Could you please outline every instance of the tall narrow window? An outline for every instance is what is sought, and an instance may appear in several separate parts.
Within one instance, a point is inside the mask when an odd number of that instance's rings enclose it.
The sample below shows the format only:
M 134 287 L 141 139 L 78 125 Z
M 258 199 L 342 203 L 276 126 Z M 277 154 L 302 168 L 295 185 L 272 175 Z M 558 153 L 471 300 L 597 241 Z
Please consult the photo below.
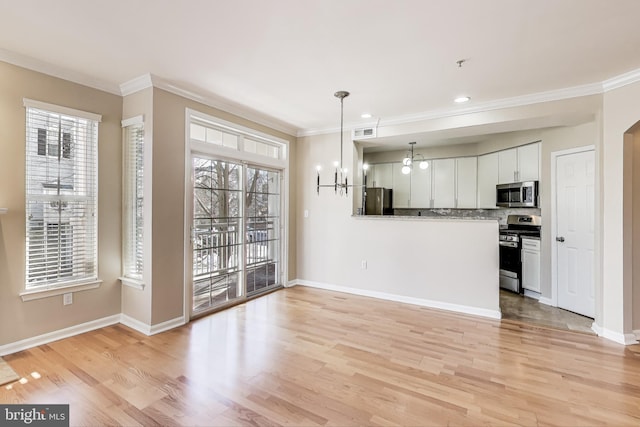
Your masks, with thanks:
M 97 154 L 98 124 L 100 116 L 25 99 L 26 116 L 26 289 L 46 288 L 97 281 Z
M 141 282 L 143 278 L 144 254 L 144 182 L 144 133 L 143 124 L 139 121 L 132 124 L 125 126 L 125 132 L 123 154 L 123 194 L 123 278 Z

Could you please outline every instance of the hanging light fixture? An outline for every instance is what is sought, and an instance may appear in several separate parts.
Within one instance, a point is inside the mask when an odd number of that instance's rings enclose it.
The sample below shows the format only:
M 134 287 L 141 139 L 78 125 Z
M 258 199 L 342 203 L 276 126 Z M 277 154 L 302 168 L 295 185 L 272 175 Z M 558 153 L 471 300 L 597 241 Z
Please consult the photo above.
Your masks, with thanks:
M 402 160 L 403 166 L 401 172 L 406 175 L 412 172 L 413 164 L 417 161 L 419 161 L 419 165 L 420 169 L 427 169 L 429 165 L 422 154 L 414 154 L 414 146 L 417 142 L 409 142 L 410 149 L 407 153 L 406 157 Z
M 349 92 L 345 91 L 339 91 L 334 93 L 334 96 L 340 99 L 341 108 L 340 127 L 340 161 L 334 162 L 335 171 L 334 172 L 334 184 L 320 184 L 320 170 L 322 169 L 320 165 L 316 166 L 317 174 L 317 192 L 319 195 L 321 187 L 332 187 L 337 195 L 339 189 L 340 191 L 340 195 L 348 195 L 348 187 L 356 187 L 360 185 L 352 185 L 348 184 L 347 169 L 343 167 L 343 102 L 345 97 L 349 96 Z

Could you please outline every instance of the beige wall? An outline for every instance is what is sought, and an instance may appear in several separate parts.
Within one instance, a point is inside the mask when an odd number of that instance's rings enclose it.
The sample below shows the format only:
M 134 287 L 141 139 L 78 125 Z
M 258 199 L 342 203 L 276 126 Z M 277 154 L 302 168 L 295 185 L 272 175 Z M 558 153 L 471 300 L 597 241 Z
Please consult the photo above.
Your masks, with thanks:
M 633 181 L 632 188 L 633 220 L 632 228 L 633 232 L 632 243 L 634 249 L 632 254 L 633 258 L 633 267 L 632 274 L 633 280 L 632 284 L 633 302 L 633 330 L 640 330 L 640 129 L 636 129 L 633 135 Z
M 353 199 L 359 193 L 351 191 L 348 196 L 335 195 L 332 188 L 321 188 L 319 196 L 315 190 L 315 165 L 320 164 L 324 167 L 320 180 L 326 184 L 333 182 L 332 160 L 339 156 L 338 134 L 299 138 L 296 161 L 298 172 L 297 179 L 300 190 L 298 196 L 298 213 L 309 213 L 299 218 L 297 250 L 298 260 L 297 278 L 300 283 L 328 287 L 338 287 L 370 295 L 384 295 L 409 300 L 433 301 L 470 310 L 495 313 L 499 312 L 498 259 L 498 225 L 496 221 L 405 220 L 351 216 Z M 357 162 L 352 158 L 357 151 L 350 149 L 350 142 L 345 149 L 345 164 L 357 166 Z M 471 240 L 475 245 L 459 245 L 463 240 Z M 362 261 L 367 261 L 367 269 L 362 269 Z M 464 268 L 460 268 L 460 262 L 464 262 Z
M 603 248 L 602 270 L 603 302 L 603 319 L 601 327 L 618 335 L 630 334 L 632 330 L 632 262 L 632 213 L 630 200 L 632 176 L 629 168 L 632 152 L 628 146 L 625 154 L 625 134 L 640 120 L 640 83 L 634 83 L 605 93 L 603 108 L 603 147 L 602 174 L 603 184 L 602 188 L 603 206 L 602 228 Z
M 596 156 L 599 151 L 599 145 L 598 125 L 596 121 L 578 126 L 547 129 L 540 131 L 541 147 L 540 167 L 541 171 L 540 188 L 540 199 L 542 222 L 541 249 L 541 292 L 544 297 L 554 299 L 552 292 L 552 246 L 555 242 L 555 238 L 552 234 L 552 223 L 554 219 L 552 209 L 552 180 L 553 166 L 551 160 L 552 153 L 569 149 L 593 145 L 596 150 Z M 599 254 L 596 248 L 596 259 Z
M 122 286 L 122 297 L 121 301 L 123 314 L 147 325 L 151 325 L 152 291 L 152 261 L 153 247 L 147 247 L 144 256 L 143 279 L 145 286 L 143 290 L 127 286 Z M 144 121 L 145 161 L 153 159 L 153 88 L 148 88 L 123 97 L 123 119 L 128 119 L 142 115 Z M 145 213 L 144 236 L 151 236 L 153 220 L 152 199 L 147 192 L 144 202 L 143 211 Z M 144 163 L 144 188 L 153 189 L 153 174 L 154 166 L 151 160 Z
M 154 325 L 183 316 L 184 296 L 184 226 L 185 180 L 185 109 L 189 108 L 290 141 L 290 156 L 296 156 L 295 138 L 277 131 L 160 89 L 153 89 L 153 213 L 152 251 L 153 255 L 152 278 L 152 304 L 151 323 Z M 290 180 L 290 220 L 288 233 L 289 241 L 289 277 L 295 277 L 295 195 L 296 187 L 295 180 Z M 292 161 L 290 173 L 296 169 Z
M 121 122 L 122 101 L 121 97 L 0 62 L 0 116 L 3 124 L 0 128 L 0 207 L 9 208 L 9 214 L 0 216 L 0 326 L 0 345 L 14 342 L 120 313 L 121 288 L 118 279 L 120 272 L 121 244 L 120 216 L 121 206 Z M 25 168 L 25 109 L 23 105 L 23 97 L 103 115 L 99 126 L 98 251 L 98 270 L 102 285 L 97 289 L 73 293 L 73 305 L 62 306 L 62 295 L 26 302 L 21 301 L 19 293 L 24 290 L 25 270 L 25 200 L 24 196 Z
M 12 326 L 0 328 L 0 345 L 6 344 L 124 312 L 137 320 L 154 325 L 183 316 L 184 228 L 185 107 L 192 108 L 290 141 L 290 171 L 289 279 L 300 279 L 439 300 L 453 304 L 473 304 L 490 310 L 496 307 L 493 295 L 471 295 L 474 300 L 437 286 L 446 279 L 435 266 L 425 278 L 415 272 L 431 256 L 450 268 L 430 244 L 446 238 L 438 230 L 469 232 L 468 225 L 443 225 L 437 229 L 425 222 L 383 223 L 351 218 L 352 207 L 359 205 L 351 196 L 347 198 L 314 194 L 315 163 L 333 151 L 336 134 L 297 139 L 207 106 L 156 88 L 126 100 L 121 97 L 0 62 L 0 116 L 7 125 L 0 127 L 0 207 L 9 207 L 9 213 L 0 217 L 0 323 Z M 596 96 L 379 128 L 379 137 L 459 128 L 471 133 L 501 122 L 516 125 L 523 119 L 558 114 L 585 115 L 601 107 L 602 118 L 580 126 L 521 132 L 476 145 L 477 154 L 542 139 L 542 193 L 543 237 L 543 282 L 550 283 L 550 236 L 548 212 L 550 205 L 548 179 L 552 151 L 595 143 L 600 167 L 599 241 L 601 270 L 597 277 L 602 295 L 595 320 L 616 339 L 640 327 L 640 295 L 634 274 L 633 244 L 637 242 L 638 207 L 632 203 L 636 136 L 627 137 L 626 146 L 624 135 L 640 120 L 640 82 Z M 63 307 L 61 295 L 23 303 L 18 295 L 24 288 L 24 145 L 25 113 L 22 101 L 24 97 L 103 115 L 99 130 L 99 275 L 104 284 L 98 289 L 74 293 L 74 304 Z M 153 150 L 152 284 L 145 292 L 122 288 L 119 282 L 121 250 L 121 118 L 142 113 L 150 120 Z M 406 278 L 399 282 L 388 274 L 394 269 L 375 270 L 387 266 L 408 266 Z M 345 162 L 360 172 L 356 149 L 350 149 Z M 475 231 L 482 240 L 495 231 L 482 225 Z M 373 261 L 364 273 L 359 266 L 363 256 Z M 487 283 L 493 280 L 491 273 L 477 266 Z M 402 241 L 411 241 L 410 251 L 398 250 Z M 433 156 L 447 156 L 449 148 L 438 148 Z M 491 252 L 487 262 L 492 266 L 495 260 Z M 543 295 L 551 291 L 543 286 Z
M 149 326 L 182 317 L 184 306 L 184 220 L 185 108 L 191 108 L 289 141 L 289 157 L 296 157 L 296 138 L 159 89 L 148 88 L 124 98 L 0 62 L 0 115 L 8 125 L 0 127 L 0 207 L 9 208 L 9 213 L 0 217 L 0 324 L 12 326 L 0 328 L 0 346 L 122 313 Z M 24 253 L 25 247 L 24 186 L 25 118 L 23 97 L 103 115 L 99 128 L 99 198 L 98 203 L 99 277 L 104 283 L 97 289 L 73 293 L 74 304 L 62 306 L 62 295 L 22 303 L 19 294 L 24 288 Z M 145 267 L 146 286 L 144 291 L 122 286 L 118 278 L 121 272 L 121 204 L 122 136 L 121 119 L 143 114 L 145 122 L 145 142 L 151 150 L 152 163 L 146 171 L 150 172 L 151 208 L 146 211 L 153 245 Z M 289 179 L 290 202 L 288 238 L 290 247 L 288 271 L 290 279 L 296 276 L 296 180 Z M 290 171 L 295 172 L 295 165 L 292 161 Z

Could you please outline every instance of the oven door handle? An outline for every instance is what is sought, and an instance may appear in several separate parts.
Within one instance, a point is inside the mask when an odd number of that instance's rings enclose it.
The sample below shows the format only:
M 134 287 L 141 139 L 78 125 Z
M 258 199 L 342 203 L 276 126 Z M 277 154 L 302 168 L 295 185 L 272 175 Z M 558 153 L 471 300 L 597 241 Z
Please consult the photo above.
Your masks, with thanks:
M 518 248 L 518 243 L 516 242 L 505 241 L 500 241 L 498 245 L 512 248 Z

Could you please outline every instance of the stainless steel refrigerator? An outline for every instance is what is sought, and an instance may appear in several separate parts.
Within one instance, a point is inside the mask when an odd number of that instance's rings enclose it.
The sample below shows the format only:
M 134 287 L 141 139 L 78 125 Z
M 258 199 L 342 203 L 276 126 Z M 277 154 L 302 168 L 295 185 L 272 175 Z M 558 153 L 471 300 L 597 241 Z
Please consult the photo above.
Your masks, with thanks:
M 378 187 L 373 187 L 371 188 L 366 188 L 365 201 L 365 215 L 393 215 L 392 200 L 392 190 L 390 189 Z

